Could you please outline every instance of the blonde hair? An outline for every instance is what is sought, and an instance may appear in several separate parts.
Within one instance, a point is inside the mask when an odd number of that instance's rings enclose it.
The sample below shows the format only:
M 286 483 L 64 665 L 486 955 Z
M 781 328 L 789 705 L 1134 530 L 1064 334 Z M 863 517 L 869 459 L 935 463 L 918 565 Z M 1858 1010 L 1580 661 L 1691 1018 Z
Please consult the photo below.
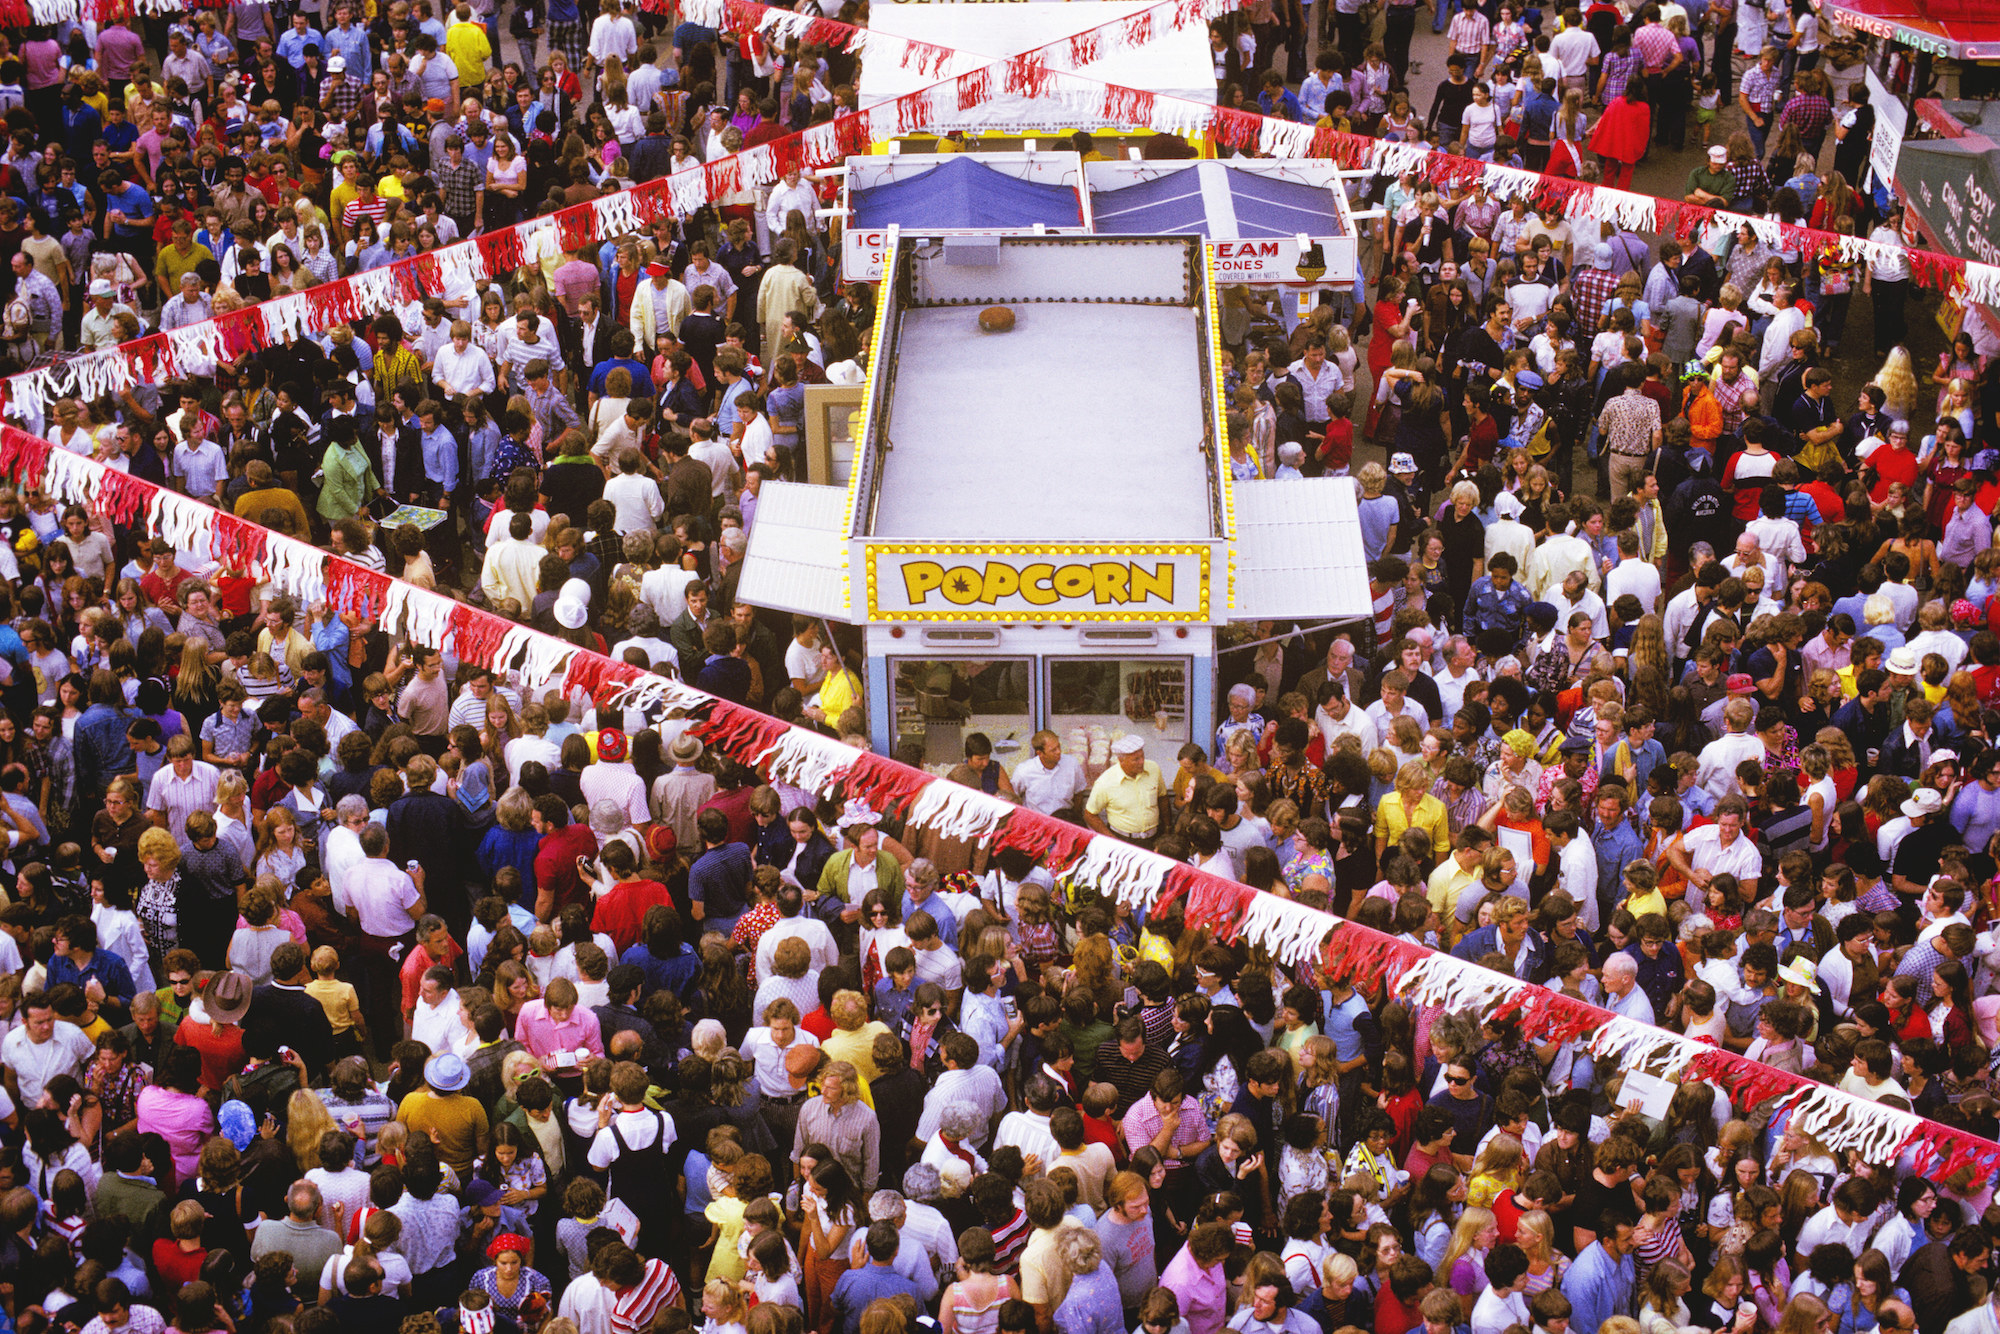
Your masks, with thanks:
M 327 1131 L 339 1128 L 332 1116 L 318 1096 L 306 1089 L 298 1089 L 291 1094 L 286 1106 L 288 1121 L 286 1136 L 300 1174 L 325 1165 L 320 1162 L 319 1147 L 321 1136 Z
M 1479 1234 L 1486 1228 L 1495 1224 L 1496 1220 L 1493 1210 L 1480 1206 L 1468 1206 L 1460 1216 L 1436 1272 L 1449 1275 L 1458 1259 L 1472 1251 Z

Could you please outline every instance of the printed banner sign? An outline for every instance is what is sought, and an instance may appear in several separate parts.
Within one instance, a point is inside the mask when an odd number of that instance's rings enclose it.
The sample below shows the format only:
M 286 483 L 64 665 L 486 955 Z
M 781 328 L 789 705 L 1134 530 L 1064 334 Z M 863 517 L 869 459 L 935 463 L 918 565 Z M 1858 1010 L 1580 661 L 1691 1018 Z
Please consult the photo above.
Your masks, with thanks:
M 1296 237 L 1282 237 L 1210 242 L 1210 249 L 1216 281 L 1221 284 L 1324 284 L 1344 287 L 1353 281 L 1355 273 L 1355 243 L 1351 237 L 1308 238 L 1312 243 L 1302 253 Z
M 866 555 L 868 608 L 870 619 L 915 621 L 1156 622 L 1206 622 L 1209 618 L 1209 547 L 1194 545 L 929 546 L 892 544 L 868 547 Z

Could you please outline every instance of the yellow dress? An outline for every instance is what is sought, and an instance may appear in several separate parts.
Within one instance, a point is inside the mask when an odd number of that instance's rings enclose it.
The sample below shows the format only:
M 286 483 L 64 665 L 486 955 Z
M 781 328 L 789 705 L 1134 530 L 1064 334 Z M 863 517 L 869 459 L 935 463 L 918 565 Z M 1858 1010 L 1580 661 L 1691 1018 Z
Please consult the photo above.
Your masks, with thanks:
M 737 1240 L 744 1227 L 745 1204 L 732 1196 L 715 1196 L 706 1207 L 703 1215 L 719 1229 L 709 1266 L 705 1276 L 706 1280 L 721 1279 L 733 1283 L 742 1279 L 746 1272 L 745 1262 L 738 1252 Z

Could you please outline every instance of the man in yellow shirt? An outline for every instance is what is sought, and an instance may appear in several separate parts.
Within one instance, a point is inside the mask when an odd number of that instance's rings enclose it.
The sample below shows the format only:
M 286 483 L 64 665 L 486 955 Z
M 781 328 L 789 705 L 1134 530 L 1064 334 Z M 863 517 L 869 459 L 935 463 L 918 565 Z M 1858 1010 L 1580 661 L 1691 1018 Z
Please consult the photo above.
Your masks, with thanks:
M 1112 747 L 1116 763 L 1095 781 L 1086 801 L 1084 813 L 1088 826 L 1098 833 L 1113 835 L 1136 843 L 1151 844 L 1162 824 L 1162 802 L 1168 788 L 1158 765 L 1145 757 L 1143 740 L 1134 734 L 1121 737 Z
M 486 76 L 487 62 L 494 52 L 483 25 L 475 21 L 469 4 L 461 3 L 454 8 L 453 21 L 445 41 L 445 52 L 456 64 L 461 89 L 482 87 Z
M 438 1148 L 438 1157 L 462 1176 L 469 1174 L 473 1162 L 485 1151 L 488 1133 L 488 1120 L 484 1107 L 475 1099 L 463 1094 L 471 1076 L 465 1061 L 455 1054 L 446 1053 L 431 1057 L 424 1068 L 425 1086 L 406 1095 L 398 1109 L 398 1119 L 414 1134 L 431 1137 Z
M 1446 808 L 1440 800 L 1429 793 L 1429 774 L 1421 761 L 1409 761 L 1396 774 L 1396 791 L 1383 799 L 1376 812 L 1375 844 L 1378 863 L 1389 847 L 1399 842 L 1406 830 L 1417 829 L 1430 835 L 1432 855 L 1441 857 L 1452 845 Z
M 1440 932 L 1453 932 L 1457 905 L 1462 894 L 1481 885 L 1486 848 L 1492 843 L 1492 834 L 1476 824 L 1462 831 L 1452 854 L 1442 859 L 1430 875 L 1426 888 L 1432 910 L 1438 919 Z

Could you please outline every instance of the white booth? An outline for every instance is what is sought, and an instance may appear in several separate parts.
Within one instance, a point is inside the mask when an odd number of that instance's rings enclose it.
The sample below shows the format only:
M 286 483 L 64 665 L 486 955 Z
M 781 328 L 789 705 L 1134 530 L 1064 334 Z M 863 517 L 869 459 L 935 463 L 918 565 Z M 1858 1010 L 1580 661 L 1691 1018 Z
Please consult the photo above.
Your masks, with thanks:
M 867 714 L 873 743 L 884 752 L 914 738 L 934 768 L 959 762 L 965 733 L 983 731 L 1010 766 L 1035 730 L 1051 728 L 1095 770 L 1118 735 L 1136 733 L 1169 772 L 1182 743 L 1213 744 L 1216 627 L 1241 620 L 1366 618 L 1371 611 L 1352 482 L 1342 479 L 1232 482 L 1223 432 L 1213 273 L 1206 245 L 1194 237 L 898 237 L 882 285 L 881 342 L 863 404 L 863 432 L 847 487 L 768 482 L 751 531 L 738 595 L 752 603 L 865 626 Z M 988 333 L 980 316 L 997 305 L 1013 316 L 1010 329 Z

